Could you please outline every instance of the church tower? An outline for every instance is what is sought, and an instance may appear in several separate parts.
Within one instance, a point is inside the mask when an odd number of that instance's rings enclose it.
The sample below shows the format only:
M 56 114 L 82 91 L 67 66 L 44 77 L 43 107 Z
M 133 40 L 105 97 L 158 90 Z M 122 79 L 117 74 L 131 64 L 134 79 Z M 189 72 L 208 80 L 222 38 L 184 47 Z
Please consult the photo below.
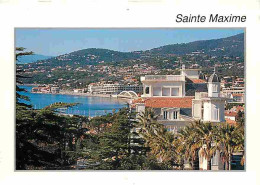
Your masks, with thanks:
M 211 97 L 219 97 L 220 95 L 220 80 L 218 76 L 215 71 L 215 67 L 214 70 L 213 74 L 209 77 L 208 84 L 208 96 Z
M 203 104 L 204 110 L 203 117 L 203 121 L 216 122 L 224 122 L 225 120 L 224 112 L 225 110 L 225 104 L 226 98 L 222 97 L 220 93 L 220 79 L 216 73 L 215 67 L 214 70 L 213 74 L 209 77 L 208 82 L 208 97 L 203 98 Z

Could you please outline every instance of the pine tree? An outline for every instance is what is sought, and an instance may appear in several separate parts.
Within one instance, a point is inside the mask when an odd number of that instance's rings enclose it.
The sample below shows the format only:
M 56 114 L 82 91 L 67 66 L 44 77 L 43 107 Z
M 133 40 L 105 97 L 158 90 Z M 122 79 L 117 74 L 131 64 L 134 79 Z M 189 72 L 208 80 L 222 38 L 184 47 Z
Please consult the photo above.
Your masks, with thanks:
M 29 98 L 21 94 L 26 90 L 18 86 L 22 84 L 21 79 L 24 78 L 22 70 L 17 68 L 16 79 L 17 84 L 16 87 L 16 170 L 35 169 L 62 169 L 64 165 L 67 165 L 69 156 L 64 155 L 66 141 L 72 137 L 78 138 L 82 134 L 79 126 L 82 122 L 82 118 L 63 116 L 57 114 L 56 109 L 63 107 L 68 107 L 73 106 L 76 104 L 60 103 L 56 103 L 39 110 L 34 109 L 29 105 Z M 30 55 L 34 53 L 30 52 L 24 52 L 25 48 L 16 48 L 16 59 L 18 60 L 19 56 Z M 24 103 L 26 100 L 28 103 Z
M 134 128 L 136 123 L 132 120 L 129 111 L 129 109 L 125 108 L 114 114 L 109 116 L 109 118 L 105 119 L 98 119 L 97 121 L 104 120 L 103 125 L 109 125 L 103 131 L 98 133 L 98 141 L 95 147 L 91 149 L 92 159 L 95 158 L 94 163 L 99 165 L 95 167 L 95 169 L 116 170 L 121 170 L 125 169 L 132 170 L 143 169 L 143 165 L 146 159 L 147 147 L 144 147 L 144 140 L 139 137 Z

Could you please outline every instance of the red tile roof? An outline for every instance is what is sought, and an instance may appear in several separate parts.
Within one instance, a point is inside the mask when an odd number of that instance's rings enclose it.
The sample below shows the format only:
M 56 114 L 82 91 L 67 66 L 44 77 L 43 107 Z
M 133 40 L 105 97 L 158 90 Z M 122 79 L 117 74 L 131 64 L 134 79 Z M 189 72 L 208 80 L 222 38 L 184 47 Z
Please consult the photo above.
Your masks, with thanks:
M 238 123 L 236 121 L 228 119 L 226 119 L 226 123 L 230 124 L 231 125 L 236 125 Z
M 237 112 L 225 112 L 225 116 L 235 117 L 237 114 Z
M 177 98 L 157 97 L 151 97 L 153 98 L 148 98 L 142 101 L 137 102 L 135 103 L 140 103 L 144 102 L 145 103 L 145 107 L 158 108 L 177 108 L 191 108 L 192 106 L 192 99 L 194 99 L 194 97 L 189 97 Z
M 133 100 L 132 104 L 133 102 L 133 104 L 140 103 L 144 103 L 144 99 L 141 98 Z
M 206 80 L 200 79 L 189 79 L 194 83 L 206 83 Z
M 235 96 L 239 97 L 243 96 L 243 94 L 235 93 L 232 95 Z

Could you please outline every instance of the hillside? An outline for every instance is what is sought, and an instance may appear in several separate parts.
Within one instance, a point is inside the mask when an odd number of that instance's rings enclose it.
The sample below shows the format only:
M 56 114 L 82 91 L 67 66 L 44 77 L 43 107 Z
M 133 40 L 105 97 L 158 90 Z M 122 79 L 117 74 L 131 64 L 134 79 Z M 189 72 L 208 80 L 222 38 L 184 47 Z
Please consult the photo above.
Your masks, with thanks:
M 85 49 L 58 56 L 28 64 L 21 64 L 17 66 L 24 70 L 26 76 L 31 77 L 23 79 L 23 82 L 29 84 L 56 84 L 60 86 L 64 89 L 83 88 L 90 83 L 104 81 L 115 81 L 123 83 L 139 83 L 140 76 L 150 74 L 159 74 L 163 75 L 170 74 L 179 74 L 180 67 L 185 64 L 187 68 L 200 67 L 205 74 L 210 74 L 217 64 L 219 76 L 235 76 L 244 77 L 244 33 L 226 38 L 192 42 L 184 44 L 176 44 L 164 46 L 145 51 L 123 52 L 116 51 L 105 49 L 93 48 Z
M 243 57 L 244 53 L 244 33 L 225 38 L 208 40 L 197 41 L 188 43 L 168 45 L 152 49 L 148 52 L 150 52 L 154 54 L 170 54 L 183 55 L 188 54 L 194 52 L 203 52 L 206 54 L 220 56 L 218 55 L 230 56 L 234 56 Z
M 207 40 L 197 41 L 188 43 L 176 44 L 168 45 L 144 51 L 124 52 L 115 51 L 106 49 L 94 48 L 85 49 L 73 52 L 49 59 L 40 62 L 40 63 L 44 62 L 51 66 L 57 66 L 76 65 L 80 66 L 91 65 L 95 65 L 101 63 L 105 63 L 118 62 L 122 61 L 142 59 L 146 58 L 147 59 L 155 57 L 169 57 L 174 55 L 179 56 L 191 54 L 195 52 L 212 56 L 218 56 L 237 57 L 244 58 L 244 34 L 240 34 L 226 38 Z

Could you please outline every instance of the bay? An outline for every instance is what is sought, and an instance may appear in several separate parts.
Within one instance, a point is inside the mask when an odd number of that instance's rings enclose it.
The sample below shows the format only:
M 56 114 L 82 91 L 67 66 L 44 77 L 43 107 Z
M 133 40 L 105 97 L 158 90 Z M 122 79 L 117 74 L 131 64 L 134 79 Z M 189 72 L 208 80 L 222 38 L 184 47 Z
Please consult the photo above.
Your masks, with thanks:
M 79 103 L 79 104 L 73 107 L 63 110 L 65 112 L 62 112 L 68 114 L 83 115 L 92 117 L 97 116 L 104 115 L 108 113 L 112 113 L 113 109 L 117 112 L 118 110 L 122 108 L 127 107 L 127 103 L 124 101 L 117 99 L 114 98 L 85 96 L 67 95 L 61 94 L 51 94 L 31 93 L 31 88 L 32 90 L 33 86 L 26 86 L 24 85 L 19 87 L 26 89 L 27 92 L 22 92 L 21 94 L 28 96 L 30 99 L 30 101 L 24 101 L 24 103 L 30 104 L 36 109 L 40 109 L 56 102 L 73 103 Z

